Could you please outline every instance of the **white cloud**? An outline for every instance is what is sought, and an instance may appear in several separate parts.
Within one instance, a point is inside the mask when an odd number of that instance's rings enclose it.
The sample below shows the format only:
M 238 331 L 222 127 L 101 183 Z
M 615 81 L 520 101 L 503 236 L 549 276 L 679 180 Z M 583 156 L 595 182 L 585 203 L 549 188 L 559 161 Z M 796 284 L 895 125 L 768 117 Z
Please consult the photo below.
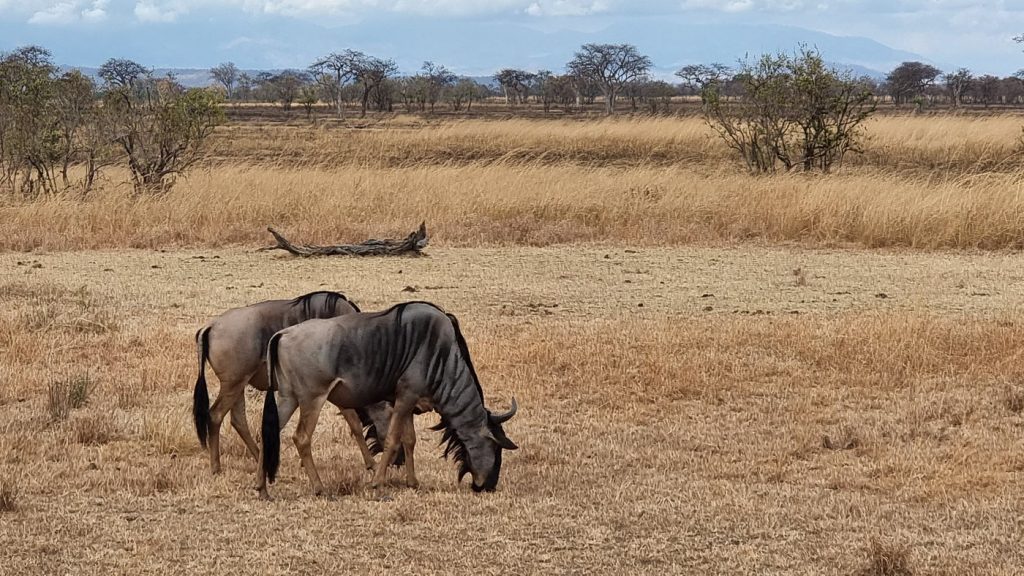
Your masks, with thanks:
M 532 2 L 525 10 L 525 13 L 531 16 L 539 17 L 546 16 L 582 16 L 609 11 L 611 7 L 608 1 L 602 0 L 589 1 L 573 0 L 544 0 Z
M 153 23 L 168 23 L 176 21 L 179 16 L 188 12 L 188 8 L 184 3 L 176 2 L 159 4 L 149 0 L 142 0 L 136 3 L 134 10 L 134 15 L 140 22 Z
M 89 8 L 84 9 L 81 13 L 82 20 L 88 22 L 101 22 L 107 18 L 107 14 L 106 10 L 110 0 L 94 0 L 92 4 Z
M 36 12 L 27 20 L 30 24 L 53 25 L 60 25 L 69 24 L 75 21 L 78 17 L 77 6 L 77 2 L 61 2 L 42 10 Z
M 67 25 L 82 21 L 92 23 L 99 22 L 106 19 L 106 6 L 110 0 L 96 0 L 84 5 L 81 0 L 72 0 L 52 3 L 33 12 L 27 23 L 41 25 Z

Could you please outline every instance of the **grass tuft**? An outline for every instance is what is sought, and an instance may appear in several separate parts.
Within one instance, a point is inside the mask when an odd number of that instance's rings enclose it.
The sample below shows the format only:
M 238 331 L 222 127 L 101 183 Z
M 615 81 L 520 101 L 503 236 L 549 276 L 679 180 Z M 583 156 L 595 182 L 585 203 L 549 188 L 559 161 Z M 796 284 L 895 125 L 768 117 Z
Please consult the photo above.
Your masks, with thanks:
M 0 478 L 0 513 L 7 512 L 16 511 L 19 494 L 19 485 L 11 478 Z
M 70 414 L 72 410 L 79 409 L 87 404 L 90 393 L 94 387 L 94 383 L 89 374 L 87 373 L 50 381 L 47 406 L 51 421 L 58 422 L 66 420 Z
M 857 576 L 913 576 L 915 572 L 911 569 L 911 565 L 907 548 L 900 545 L 875 540 L 870 544 L 867 554 L 868 558 L 865 566 L 857 572 Z

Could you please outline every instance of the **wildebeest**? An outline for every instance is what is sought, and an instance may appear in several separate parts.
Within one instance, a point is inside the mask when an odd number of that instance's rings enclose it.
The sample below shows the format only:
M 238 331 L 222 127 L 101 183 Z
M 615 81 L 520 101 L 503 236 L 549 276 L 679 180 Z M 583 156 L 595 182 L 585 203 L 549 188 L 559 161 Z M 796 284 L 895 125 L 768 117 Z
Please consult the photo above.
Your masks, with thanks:
M 482 390 L 456 317 L 427 302 L 411 302 L 397 305 L 383 312 L 350 314 L 327 320 L 312 320 L 283 330 L 272 337 L 267 348 L 269 385 L 263 410 L 261 459 L 257 471 L 257 490 L 267 498 L 267 481 L 274 482 L 280 459 L 280 432 L 297 408 L 300 416 L 293 439 L 315 494 L 322 494 L 323 486 L 312 458 L 311 439 L 321 409 L 326 400 L 350 409 L 390 400 L 393 410 L 381 459 L 377 462 L 371 486 L 376 490 L 384 480 L 386 470 L 401 441 L 405 450 L 408 484 L 416 486 L 413 458 L 415 435 L 411 433 L 413 412 L 418 403 L 428 402 L 442 417 L 435 430 L 443 430 L 442 442 L 448 442 L 444 454 L 459 463 L 459 479 L 471 473 L 473 491 L 493 491 L 498 483 L 503 451 L 518 448 L 506 435 L 501 425 L 518 411 L 514 397 L 509 412 L 494 415 L 485 407 Z M 280 405 L 275 398 L 275 391 L 280 393 Z
M 226 311 L 197 332 L 196 338 L 199 361 L 199 372 L 194 391 L 193 413 L 197 434 L 202 445 L 209 448 L 211 471 L 216 475 L 220 470 L 220 429 L 224 416 L 230 412 L 232 424 L 254 458 L 258 459 L 258 448 L 250 433 L 245 414 L 244 388 L 247 383 L 260 390 L 267 390 L 267 373 L 265 365 L 265 353 L 270 336 L 282 329 L 314 318 L 330 318 L 359 312 L 359 308 L 338 292 L 317 291 L 289 300 L 271 300 Z M 358 411 L 341 410 L 360 448 L 367 468 L 374 467 L 373 452 L 381 450 L 377 436 L 386 434 L 390 410 L 386 404 L 368 406 Z M 204 367 L 208 361 L 221 381 L 217 400 L 210 406 Z M 362 436 L 365 426 L 367 437 Z

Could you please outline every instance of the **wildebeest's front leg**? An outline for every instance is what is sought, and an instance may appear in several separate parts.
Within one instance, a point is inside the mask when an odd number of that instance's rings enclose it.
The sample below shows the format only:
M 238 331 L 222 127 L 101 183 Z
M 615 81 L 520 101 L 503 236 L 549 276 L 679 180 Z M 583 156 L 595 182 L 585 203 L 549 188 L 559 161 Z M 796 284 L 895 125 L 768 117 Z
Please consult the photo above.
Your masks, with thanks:
M 399 445 L 403 438 L 404 430 L 407 424 L 411 424 L 412 413 L 417 399 L 400 396 L 395 401 L 382 456 L 377 463 L 371 486 L 375 491 L 384 482 L 387 469 L 396 455 Z M 408 451 L 406 455 L 407 460 L 406 467 L 410 466 Z
M 416 435 L 412 412 L 410 411 L 403 427 L 402 444 L 404 449 L 406 473 L 406 482 L 409 487 L 415 489 L 419 486 L 415 473 L 414 456 L 414 451 L 416 440 Z
M 375 463 L 374 459 L 367 445 L 363 432 L 363 425 L 358 415 L 354 410 L 348 409 L 342 409 L 341 413 L 347 422 L 352 436 L 361 451 L 364 460 L 364 464 L 367 470 L 373 470 Z

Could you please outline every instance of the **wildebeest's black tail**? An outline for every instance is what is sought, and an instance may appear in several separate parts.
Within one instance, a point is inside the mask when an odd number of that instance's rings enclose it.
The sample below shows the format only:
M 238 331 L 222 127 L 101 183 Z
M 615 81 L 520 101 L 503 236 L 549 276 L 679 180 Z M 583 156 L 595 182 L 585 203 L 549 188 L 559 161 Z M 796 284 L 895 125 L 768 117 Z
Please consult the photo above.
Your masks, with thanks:
M 199 330 L 196 335 L 196 341 L 199 364 L 199 371 L 193 394 L 193 414 L 197 435 L 202 446 L 206 449 L 210 422 L 210 414 L 209 397 L 205 375 L 205 366 L 208 360 L 209 352 L 209 334 L 212 327 L 208 326 Z
M 261 430 L 262 454 L 262 463 L 263 471 L 270 483 L 275 481 L 280 459 L 280 424 L 275 394 L 277 387 L 277 381 L 278 347 L 281 334 L 279 333 L 272 336 L 269 342 L 267 354 L 268 376 L 268 386 L 264 405 Z

